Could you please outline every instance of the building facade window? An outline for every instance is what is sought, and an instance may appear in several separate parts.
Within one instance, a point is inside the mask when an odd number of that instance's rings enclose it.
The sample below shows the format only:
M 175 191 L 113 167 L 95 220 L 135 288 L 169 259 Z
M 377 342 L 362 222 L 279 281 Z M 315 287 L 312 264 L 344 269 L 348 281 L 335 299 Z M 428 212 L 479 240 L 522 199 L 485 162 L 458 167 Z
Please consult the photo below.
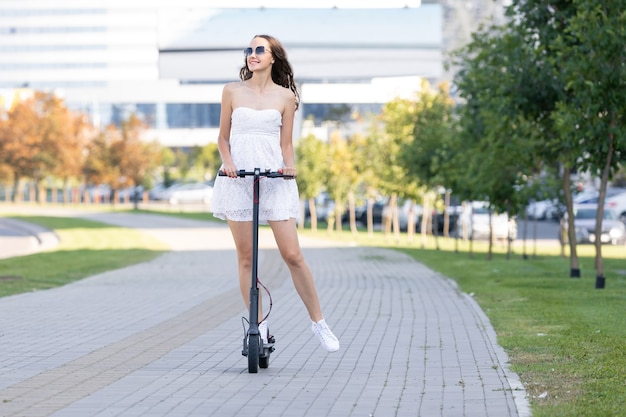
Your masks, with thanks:
M 380 114 L 384 104 L 380 103 L 304 103 L 302 107 L 303 117 L 304 120 L 313 120 L 316 126 L 325 121 L 330 121 L 346 123 L 353 121 L 358 118 L 363 118 L 370 114 Z
M 219 126 L 220 108 L 220 104 L 212 103 L 167 103 L 166 108 L 167 128 L 210 128 Z

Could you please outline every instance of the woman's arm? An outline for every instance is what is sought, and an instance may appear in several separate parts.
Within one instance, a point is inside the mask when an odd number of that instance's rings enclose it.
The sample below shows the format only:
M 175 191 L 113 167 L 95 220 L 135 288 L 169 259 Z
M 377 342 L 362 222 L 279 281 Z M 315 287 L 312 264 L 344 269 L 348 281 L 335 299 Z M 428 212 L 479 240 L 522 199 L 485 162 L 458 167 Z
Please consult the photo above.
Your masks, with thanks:
M 282 121 L 280 141 L 283 159 L 285 166 L 283 169 L 283 174 L 294 176 L 296 175 L 294 150 L 293 145 L 293 131 L 295 112 L 295 96 L 291 91 L 287 90 L 286 97 L 286 101 L 282 116 Z
M 228 176 L 236 176 L 236 167 L 233 162 L 230 151 L 230 139 L 232 108 L 233 84 L 228 83 L 223 89 L 222 93 L 219 132 L 217 142 L 219 151 L 222 161 L 222 169 Z

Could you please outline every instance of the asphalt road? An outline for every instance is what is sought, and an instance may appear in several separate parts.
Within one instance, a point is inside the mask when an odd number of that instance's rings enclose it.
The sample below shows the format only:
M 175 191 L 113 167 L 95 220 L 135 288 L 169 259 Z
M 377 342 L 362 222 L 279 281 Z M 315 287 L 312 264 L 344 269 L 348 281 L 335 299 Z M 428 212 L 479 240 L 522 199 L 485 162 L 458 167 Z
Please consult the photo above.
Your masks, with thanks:
M 542 240 L 551 240 L 558 244 L 559 224 L 557 221 L 549 220 L 530 220 L 525 224 L 523 220 L 518 223 L 518 240 L 523 240 L 524 236 L 524 228 L 526 225 L 526 239 L 531 240 L 535 239 Z

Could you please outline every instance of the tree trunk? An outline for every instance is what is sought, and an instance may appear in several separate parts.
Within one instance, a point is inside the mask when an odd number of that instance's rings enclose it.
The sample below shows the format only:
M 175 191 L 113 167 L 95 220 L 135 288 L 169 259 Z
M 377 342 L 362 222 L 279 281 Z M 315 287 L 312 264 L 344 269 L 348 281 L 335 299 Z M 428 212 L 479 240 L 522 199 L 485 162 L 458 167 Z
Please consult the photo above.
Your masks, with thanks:
M 21 201 L 19 190 L 20 177 L 18 173 L 14 171 L 13 187 L 11 201 L 15 203 L 17 203 Z
M 528 221 L 528 217 L 526 211 L 524 211 L 523 218 L 523 225 L 522 240 L 523 244 L 522 255 L 523 259 L 528 259 L 527 250 L 526 252 L 527 237 Z
M 67 177 L 65 177 L 62 182 L 63 186 L 62 187 L 62 204 L 67 204 L 69 199 L 68 190 L 68 182 L 69 182 Z
M 315 200 L 312 196 L 309 200 L 310 217 L 311 221 L 311 230 L 314 232 L 318 231 L 317 230 L 317 216 L 315 202 Z
M 334 212 L 327 214 L 327 231 L 329 234 L 333 232 L 334 230 L 335 223 L 336 217 Z
M 468 204 L 469 204 L 471 209 L 470 214 L 468 229 L 469 242 L 470 244 L 469 253 L 470 257 L 473 257 L 473 243 L 474 239 L 473 232 L 473 222 L 474 220 L 473 205 L 471 200 Z
M 298 229 L 302 230 L 305 228 L 306 218 L 306 203 L 307 199 L 305 198 L 301 198 L 300 201 L 300 207 L 299 209 L 300 215 L 298 219 L 297 226 L 298 224 Z
M 580 271 L 579 260 L 577 255 L 576 240 L 576 235 L 574 223 L 573 201 L 571 191 L 570 168 L 565 164 L 563 172 L 563 188 L 566 202 L 567 218 L 568 224 L 567 228 L 568 234 L 568 241 L 570 249 L 570 277 L 575 278 L 580 277 Z
M 336 200 L 334 209 L 335 221 L 335 228 L 337 232 L 341 232 L 342 230 L 342 218 L 343 210 L 340 209 L 345 206 L 343 201 L 341 202 L 337 201 Z
M 411 200 L 408 212 L 407 225 L 407 232 L 408 242 L 412 243 L 414 241 L 415 233 L 415 204 L 413 200 Z
M 399 216 L 398 213 L 398 199 L 397 194 L 394 193 L 391 198 L 390 204 L 391 206 L 391 214 L 393 234 L 396 242 L 399 242 L 400 238 Z
M 493 227 L 493 212 L 491 208 L 489 208 L 488 212 L 489 230 L 489 234 L 488 251 L 487 258 L 488 260 L 492 260 L 493 256 L 493 244 L 494 240 Z
M 355 205 L 355 201 L 354 192 L 350 191 L 348 194 L 349 215 L 349 219 L 350 227 L 352 234 L 356 236 L 358 232 L 356 224 Z
M 449 237 L 450 221 L 449 208 L 450 210 L 450 191 L 446 190 L 444 202 L 444 215 L 443 236 L 445 237 Z
M 300 207 L 299 212 L 300 210 L 300 215 L 298 221 L 298 228 L 299 230 L 303 230 L 305 225 L 305 201 L 306 201 L 303 197 L 300 201 Z
M 387 240 L 389 240 L 391 235 L 392 221 L 392 206 L 393 194 L 388 202 L 385 210 L 383 210 L 382 221 L 382 226 L 384 235 Z
M 435 194 L 434 198 L 435 200 L 433 204 L 433 208 L 431 211 L 431 225 L 430 229 L 434 238 L 436 250 L 440 250 L 438 234 L 439 225 L 438 222 L 438 214 L 436 211 L 436 206 L 437 194 Z M 444 212 L 445 214 L 445 210 L 444 208 Z
M 508 204 L 507 207 L 507 252 L 506 259 L 510 259 L 512 254 L 513 235 L 512 232 L 512 220 L 510 216 L 510 204 Z
M 367 231 L 369 237 L 373 237 L 374 232 L 373 223 L 373 211 L 374 199 L 372 198 L 368 198 L 367 201 L 366 213 Z
M 422 213 L 421 228 L 421 237 L 422 249 L 424 249 L 426 245 L 426 235 L 428 230 L 430 211 L 430 198 L 428 194 L 429 193 L 425 193 L 423 203 L 424 201 Z
M 538 227 L 537 221 L 535 218 L 533 221 L 533 258 L 536 258 L 537 256 L 537 225 Z
M 605 280 L 603 268 L 602 249 L 601 233 L 602 229 L 602 222 L 604 211 L 607 185 L 612 163 L 612 158 L 614 150 L 614 135 L 609 133 L 609 147 L 605 163 L 602 174 L 599 194 L 598 205 L 596 216 L 596 224 L 595 231 L 596 237 L 595 241 L 596 253 L 595 263 L 596 273 L 596 289 L 601 289 L 605 287 Z

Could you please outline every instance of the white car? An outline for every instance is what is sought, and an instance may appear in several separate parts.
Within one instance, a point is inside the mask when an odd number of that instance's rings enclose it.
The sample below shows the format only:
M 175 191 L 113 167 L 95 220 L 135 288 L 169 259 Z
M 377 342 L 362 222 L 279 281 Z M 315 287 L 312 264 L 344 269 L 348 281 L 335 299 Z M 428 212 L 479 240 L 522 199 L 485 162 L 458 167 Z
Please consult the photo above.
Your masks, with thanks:
M 622 222 L 626 223 L 626 188 L 611 187 L 606 189 L 605 207 L 613 211 Z M 586 204 L 590 203 L 597 204 L 599 199 L 599 192 L 596 190 L 591 190 L 587 191 L 584 191 L 574 198 L 574 204 Z
M 596 225 L 597 208 L 597 204 L 593 203 L 579 204 L 574 206 L 574 225 L 576 233 L 576 239 L 577 243 L 595 243 L 596 239 L 595 229 Z M 603 213 L 602 227 L 600 239 L 602 243 L 609 243 L 614 245 L 626 243 L 626 225 L 619 220 L 615 212 L 609 208 L 605 207 Z M 567 231 L 568 221 L 563 223 Z M 567 233 L 563 234 L 567 237 Z
M 605 207 L 611 209 L 617 216 L 621 222 L 626 224 L 626 189 L 623 192 L 615 194 L 605 199 Z
M 484 202 L 473 202 L 470 204 L 467 202 L 458 221 L 458 229 L 460 233 L 466 233 L 466 238 L 479 239 L 489 239 L 490 225 L 489 221 L 490 217 L 488 203 Z M 500 240 L 517 239 L 517 224 L 515 219 L 509 218 L 508 214 L 504 213 L 497 213 L 493 212 L 491 215 L 491 222 L 494 238 Z
M 198 203 L 209 204 L 211 201 L 213 193 L 213 188 L 211 185 L 204 183 L 184 183 L 182 184 L 176 184 L 164 190 L 158 195 L 158 199 L 168 202 L 173 205 L 181 203 Z
M 532 201 L 526 208 L 526 214 L 529 219 L 533 219 L 542 220 L 550 219 L 554 217 L 558 210 L 558 201 L 554 200 L 546 199 L 547 200 Z

